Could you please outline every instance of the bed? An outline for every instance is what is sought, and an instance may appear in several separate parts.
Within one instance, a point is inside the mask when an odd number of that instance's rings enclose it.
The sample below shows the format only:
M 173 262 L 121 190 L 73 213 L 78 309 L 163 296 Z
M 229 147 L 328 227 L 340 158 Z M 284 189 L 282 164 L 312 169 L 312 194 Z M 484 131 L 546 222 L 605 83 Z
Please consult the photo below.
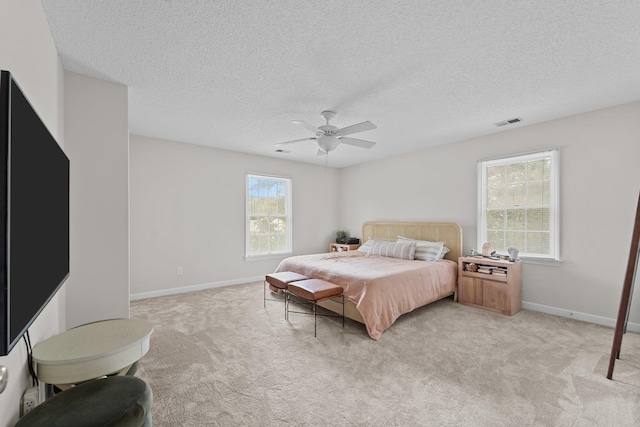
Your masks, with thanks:
M 462 230 L 458 224 L 445 222 L 365 222 L 362 227 L 362 240 L 395 242 L 398 236 L 423 241 L 444 242 L 449 251 L 442 260 L 434 261 L 408 260 L 378 255 L 370 255 L 361 251 L 346 251 L 288 257 L 281 262 L 275 272 L 292 271 L 313 278 L 323 279 L 343 287 L 345 296 L 345 316 L 364 324 L 370 337 L 377 341 L 383 332 L 393 324 L 398 317 L 417 308 L 446 297 L 456 294 L 457 284 L 457 258 L 462 255 Z M 328 300 L 319 304 L 330 310 L 341 313 L 343 308 L 336 301 Z

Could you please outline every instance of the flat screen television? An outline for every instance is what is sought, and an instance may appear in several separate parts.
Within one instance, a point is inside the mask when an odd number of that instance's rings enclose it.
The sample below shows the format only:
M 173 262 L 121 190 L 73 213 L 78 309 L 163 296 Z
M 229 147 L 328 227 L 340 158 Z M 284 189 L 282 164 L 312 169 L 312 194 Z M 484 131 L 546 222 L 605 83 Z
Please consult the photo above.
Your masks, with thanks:
M 29 328 L 69 275 L 69 160 L 29 102 L 9 71 L 1 71 L 0 80 L 0 294 L 0 356 L 7 355 Z

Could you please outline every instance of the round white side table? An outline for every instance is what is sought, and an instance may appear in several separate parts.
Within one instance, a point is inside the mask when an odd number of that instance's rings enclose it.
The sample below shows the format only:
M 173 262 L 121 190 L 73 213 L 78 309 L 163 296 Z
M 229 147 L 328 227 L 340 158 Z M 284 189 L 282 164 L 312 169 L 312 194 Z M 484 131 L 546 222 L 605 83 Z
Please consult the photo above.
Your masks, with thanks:
M 70 329 L 37 344 L 33 349 L 32 355 L 38 379 L 49 384 L 53 384 L 62 389 L 74 384 L 108 375 L 126 373 L 130 366 L 144 356 L 149 350 L 150 335 L 153 331 L 153 325 L 147 321 L 132 319 L 113 319 L 86 324 Z

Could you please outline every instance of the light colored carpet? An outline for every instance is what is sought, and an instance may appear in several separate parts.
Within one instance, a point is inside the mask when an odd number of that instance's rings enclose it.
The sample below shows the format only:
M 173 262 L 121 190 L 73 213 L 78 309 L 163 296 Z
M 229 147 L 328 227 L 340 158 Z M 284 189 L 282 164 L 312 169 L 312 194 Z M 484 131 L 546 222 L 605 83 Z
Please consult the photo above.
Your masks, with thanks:
M 343 330 L 338 319 L 318 318 L 318 338 L 313 337 L 313 317 L 294 313 L 285 322 L 282 302 L 267 302 L 267 309 L 263 308 L 262 282 L 131 302 L 131 318 L 146 319 L 155 325 L 149 353 L 140 361 L 138 376 L 147 381 L 154 393 L 153 418 L 155 426 L 612 426 L 640 426 L 640 335 L 629 333 L 623 338 L 622 357 L 617 363 L 613 382 L 605 378 L 613 337 L 613 329 L 526 310 L 509 317 L 443 300 L 403 316 L 376 341 L 369 338 L 363 325 L 348 320 Z

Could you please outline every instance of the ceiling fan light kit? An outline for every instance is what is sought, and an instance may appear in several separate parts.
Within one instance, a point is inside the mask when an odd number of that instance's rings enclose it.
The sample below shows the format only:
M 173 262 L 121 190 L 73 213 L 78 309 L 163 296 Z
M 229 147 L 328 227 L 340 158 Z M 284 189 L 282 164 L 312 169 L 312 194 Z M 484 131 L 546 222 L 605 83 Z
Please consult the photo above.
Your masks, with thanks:
M 337 137 L 333 136 L 319 134 L 316 142 L 320 149 L 326 153 L 335 149 L 340 143 Z
M 315 133 L 315 137 L 292 140 L 275 144 L 275 147 L 280 147 L 286 145 L 308 140 L 315 140 L 319 150 L 317 155 L 325 155 L 337 148 L 342 143 L 349 145 L 370 149 L 375 145 L 375 142 L 368 141 L 347 137 L 345 136 L 369 130 L 376 129 L 375 125 L 369 121 L 367 121 L 346 127 L 340 129 L 329 124 L 329 121 L 335 117 L 336 112 L 328 110 L 321 112 L 321 116 L 325 119 L 326 124 L 318 127 L 312 125 L 305 121 L 299 120 L 293 120 L 292 123 L 299 125 Z

